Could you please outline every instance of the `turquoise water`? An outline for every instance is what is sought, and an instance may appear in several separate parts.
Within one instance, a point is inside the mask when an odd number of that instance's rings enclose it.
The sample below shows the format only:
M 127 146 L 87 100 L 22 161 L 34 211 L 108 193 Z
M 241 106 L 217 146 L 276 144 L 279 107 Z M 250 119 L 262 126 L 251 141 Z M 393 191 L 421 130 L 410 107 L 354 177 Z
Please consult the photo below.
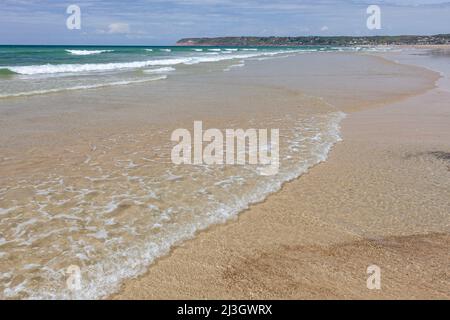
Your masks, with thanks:
M 32 65 L 55 64 L 102 63 L 140 61 L 145 61 L 151 58 L 160 59 L 170 57 L 187 57 L 204 56 L 208 53 L 231 51 L 230 52 L 248 53 L 253 51 L 262 52 L 284 51 L 303 50 L 301 51 L 319 50 L 326 47 L 304 47 L 300 48 L 296 47 L 260 47 L 256 48 L 252 47 L 241 48 L 227 47 L 192 47 L 170 46 L 163 47 L 159 46 L 88 46 L 0 46 L 0 67 L 3 68 L 10 66 L 27 66 Z M 328 47 L 327 50 L 337 50 L 337 48 Z
M 102 47 L 94 46 L 0 46 L 0 98 L 6 98 L 35 95 L 52 94 L 69 90 L 82 90 L 154 81 L 176 76 L 178 69 L 188 69 L 194 72 L 201 66 L 215 64 L 226 64 L 222 71 L 230 71 L 232 67 L 243 67 L 247 59 L 268 59 L 296 53 L 345 50 L 341 48 L 325 47 L 248 47 L 244 48 L 224 47 L 180 47 L 170 46 L 166 47 L 152 46 L 128 47 L 120 46 Z

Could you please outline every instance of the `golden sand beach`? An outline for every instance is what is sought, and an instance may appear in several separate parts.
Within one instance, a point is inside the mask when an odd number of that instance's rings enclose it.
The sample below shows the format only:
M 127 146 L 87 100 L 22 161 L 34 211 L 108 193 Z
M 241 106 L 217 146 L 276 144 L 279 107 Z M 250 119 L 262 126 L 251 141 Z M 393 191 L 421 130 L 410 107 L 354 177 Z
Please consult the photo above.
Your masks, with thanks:
M 43 80 L 43 86 L 84 81 L 114 81 L 112 86 L 79 88 L 42 94 L 35 90 L 24 96 L 11 95 L 0 99 L 0 267 L 0 298 L 44 299 L 89 298 L 134 299 L 416 299 L 449 298 L 450 278 L 450 161 L 450 87 L 445 76 L 448 56 L 422 48 L 418 50 L 409 47 L 387 52 L 291 52 L 235 61 L 178 64 L 162 78 L 154 79 L 139 71 L 73 76 L 7 75 L 21 89 Z M 178 128 L 190 128 L 200 119 L 207 128 L 280 128 L 280 173 L 274 176 L 259 175 L 257 168 L 247 166 L 174 165 L 171 161 L 171 133 Z M 80 269 L 84 288 L 75 292 L 66 286 L 66 269 L 72 265 Z M 381 269 L 381 290 L 367 289 L 367 268 L 373 264 Z M 21 72 L 49 72 L 46 67 L 17 67 Z M 141 77 L 138 83 L 123 82 L 122 78 Z

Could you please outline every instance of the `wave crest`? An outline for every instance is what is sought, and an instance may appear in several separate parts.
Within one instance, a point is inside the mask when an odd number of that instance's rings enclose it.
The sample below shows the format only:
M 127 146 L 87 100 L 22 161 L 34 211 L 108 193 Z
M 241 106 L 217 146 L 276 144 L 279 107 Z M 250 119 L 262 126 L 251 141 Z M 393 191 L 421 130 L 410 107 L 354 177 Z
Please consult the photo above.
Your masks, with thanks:
M 81 56 L 88 55 L 92 55 L 99 54 L 103 53 L 114 52 L 114 50 L 72 50 L 66 49 L 65 51 L 70 54 L 73 55 Z
M 167 75 L 163 75 L 156 77 L 137 80 L 128 80 L 97 84 L 89 85 L 82 85 L 70 87 L 62 88 L 58 88 L 38 90 L 7 94 L 0 95 L 0 99 L 5 98 L 10 98 L 30 96 L 47 94 L 52 93 L 56 93 L 68 91 L 73 91 L 91 89 L 96 89 L 115 86 L 123 86 L 132 84 L 136 84 L 154 81 L 163 80 L 167 79 Z

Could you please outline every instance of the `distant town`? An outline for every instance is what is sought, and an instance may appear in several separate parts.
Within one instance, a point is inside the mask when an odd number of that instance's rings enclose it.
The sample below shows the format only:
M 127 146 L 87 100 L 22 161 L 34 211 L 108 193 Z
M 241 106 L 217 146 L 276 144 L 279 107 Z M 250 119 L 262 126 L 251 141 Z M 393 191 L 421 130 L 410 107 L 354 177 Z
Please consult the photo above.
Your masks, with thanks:
M 274 46 L 313 46 L 318 45 L 322 46 L 326 45 L 335 46 L 356 46 L 391 45 L 443 45 L 450 44 L 450 34 L 441 34 L 437 35 L 422 36 L 412 35 L 388 36 L 363 36 L 359 37 L 349 36 L 332 36 L 328 37 L 316 36 L 290 37 L 228 37 L 206 38 L 186 38 L 178 41 L 176 45 L 185 46 Z

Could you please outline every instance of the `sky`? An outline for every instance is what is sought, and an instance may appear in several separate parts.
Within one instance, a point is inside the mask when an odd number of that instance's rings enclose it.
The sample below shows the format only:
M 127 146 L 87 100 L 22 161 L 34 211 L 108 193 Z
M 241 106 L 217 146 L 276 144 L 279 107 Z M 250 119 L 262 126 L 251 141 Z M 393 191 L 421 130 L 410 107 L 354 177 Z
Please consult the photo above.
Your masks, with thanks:
M 0 44 L 83 45 L 170 45 L 182 38 L 193 37 L 240 36 L 289 36 L 376 35 L 429 34 L 450 33 L 450 1 L 437 0 L 263 0 L 71 0 L 0 0 Z M 366 11 L 369 5 L 378 5 L 381 10 L 381 30 L 368 30 L 366 23 L 369 16 Z M 70 15 L 66 12 L 69 5 L 77 5 L 81 11 L 81 29 L 69 30 L 65 24 Z

